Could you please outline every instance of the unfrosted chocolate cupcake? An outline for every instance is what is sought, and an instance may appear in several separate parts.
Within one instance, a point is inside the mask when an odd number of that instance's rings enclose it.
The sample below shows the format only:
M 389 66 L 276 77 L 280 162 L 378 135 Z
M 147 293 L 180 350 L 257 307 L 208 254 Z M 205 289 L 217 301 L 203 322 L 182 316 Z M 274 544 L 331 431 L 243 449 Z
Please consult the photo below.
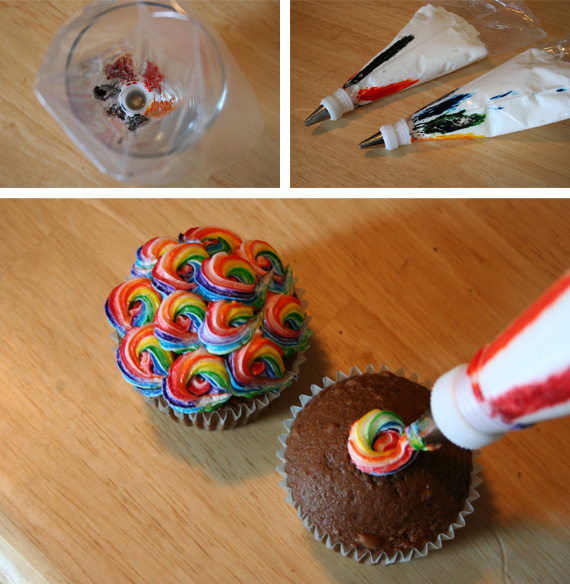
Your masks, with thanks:
M 313 386 L 314 397 L 302 399 L 303 409 L 295 409 L 296 417 L 285 425 L 290 428 L 289 434 L 281 438 L 286 449 L 279 454 L 284 463 L 279 469 L 285 478 L 282 484 L 288 492 L 288 499 L 297 509 L 306 526 L 330 548 L 340 548 L 343 554 L 374 563 L 388 563 L 410 559 L 414 555 L 425 555 L 430 547 L 441 547 L 441 540 L 454 537 L 454 529 L 464 524 L 463 516 L 473 510 L 469 502 L 478 496 L 472 488 L 473 453 L 447 442 L 434 452 L 420 452 L 411 464 L 399 472 L 384 476 L 374 476 L 357 469 L 350 457 L 347 442 L 352 424 L 372 409 L 389 410 L 398 414 L 406 425 L 416 421 L 429 407 L 430 391 L 415 381 L 386 371 L 362 374 L 353 370 L 354 376 L 330 384 L 324 389 Z

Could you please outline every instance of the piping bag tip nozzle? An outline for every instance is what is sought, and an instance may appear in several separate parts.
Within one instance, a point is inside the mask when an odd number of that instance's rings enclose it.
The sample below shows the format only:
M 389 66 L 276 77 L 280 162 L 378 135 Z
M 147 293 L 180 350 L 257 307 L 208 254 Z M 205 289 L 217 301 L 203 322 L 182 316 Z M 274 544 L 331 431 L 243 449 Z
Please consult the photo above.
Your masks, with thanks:
M 359 143 L 359 148 L 363 149 L 368 148 L 382 146 L 385 144 L 381 131 L 371 136 Z
M 319 122 L 325 121 L 330 119 L 330 115 L 327 109 L 324 105 L 320 105 L 310 116 L 308 116 L 304 122 L 305 126 L 309 126 Z

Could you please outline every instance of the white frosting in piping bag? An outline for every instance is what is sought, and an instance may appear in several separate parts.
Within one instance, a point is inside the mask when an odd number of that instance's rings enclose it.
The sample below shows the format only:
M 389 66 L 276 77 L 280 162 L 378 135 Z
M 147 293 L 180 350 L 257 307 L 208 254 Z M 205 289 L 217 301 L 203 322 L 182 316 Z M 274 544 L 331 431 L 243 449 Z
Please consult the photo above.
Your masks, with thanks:
M 406 120 L 400 120 L 394 124 L 382 126 L 380 130 L 385 140 L 386 148 L 390 150 L 417 140 L 497 136 L 545 125 L 570 118 L 570 63 L 562 60 L 559 55 L 540 49 L 529 49 L 509 61 L 423 108 Z
M 456 70 L 485 57 L 488 53 L 486 45 L 480 41 L 478 31 L 463 18 L 442 8 L 429 4 L 419 9 L 408 24 L 401 30 L 392 42 L 365 65 L 345 86 L 321 101 L 328 110 L 332 120 L 337 120 L 345 113 L 352 110 L 358 105 L 364 105 L 381 97 L 392 94 L 414 85 L 418 85 Z M 358 77 L 363 72 L 367 73 L 362 78 Z M 374 62 L 380 63 L 374 68 Z

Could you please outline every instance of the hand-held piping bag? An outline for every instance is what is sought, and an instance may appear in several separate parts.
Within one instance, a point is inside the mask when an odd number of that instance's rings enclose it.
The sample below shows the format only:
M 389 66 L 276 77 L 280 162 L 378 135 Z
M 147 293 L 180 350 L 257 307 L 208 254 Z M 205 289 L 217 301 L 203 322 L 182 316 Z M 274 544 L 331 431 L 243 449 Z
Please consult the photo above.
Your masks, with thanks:
M 305 120 L 306 126 L 329 118 L 334 121 L 354 108 L 447 74 L 490 55 L 497 54 L 526 46 L 546 35 L 538 22 L 522 1 L 506 2 L 502 0 L 474 0 L 470 2 L 460 2 L 452 0 L 434 0 L 418 10 L 407 25 L 402 29 L 390 44 L 373 58 L 332 95 L 324 98 L 319 108 Z
M 431 401 L 431 413 L 437 427 L 447 439 L 465 448 L 480 448 L 500 438 L 510 430 L 521 429 L 537 422 L 570 415 L 570 292 L 570 270 L 548 290 L 501 334 L 493 342 L 479 350 L 469 364 L 460 365 L 440 377 L 433 386 Z
M 549 124 L 570 118 L 570 40 L 563 39 L 547 46 L 530 49 L 456 90 L 429 104 L 406 119 L 402 119 L 395 123 L 382 126 L 379 133 L 360 143 L 361 148 L 384 144 L 388 150 L 417 141 L 485 137 L 502 135 Z

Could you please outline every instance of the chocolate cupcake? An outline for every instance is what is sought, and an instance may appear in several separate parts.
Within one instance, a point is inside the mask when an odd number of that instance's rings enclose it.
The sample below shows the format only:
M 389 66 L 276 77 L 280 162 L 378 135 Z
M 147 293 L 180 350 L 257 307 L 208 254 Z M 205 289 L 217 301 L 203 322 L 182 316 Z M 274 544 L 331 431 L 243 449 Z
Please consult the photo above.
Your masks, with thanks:
M 287 501 L 297 509 L 298 515 L 318 540 L 325 542 L 327 546 L 359 561 L 387 564 L 426 555 L 430 549 L 441 547 L 443 541 L 454 537 L 455 530 L 465 524 L 464 516 L 472 512 L 471 501 L 479 497 L 474 488 L 481 482 L 477 476 L 480 466 L 473 458 L 472 452 L 446 442 L 435 451 L 415 453 L 406 466 L 391 474 L 376 476 L 359 470 L 351 458 L 348 443 L 353 424 L 375 409 L 396 412 L 406 426 L 415 421 L 429 408 L 430 390 L 417 382 L 417 375 L 406 378 L 402 369 L 392 374 L 384 365 L 378 374 L 370 366 L 364 374 L 354 367 L 349 378 L 339 371 L 336 383 L 325 377 L 324 388 L 312 385 L 313 396 L 301 396 L 302 408 L 291 408 L 295 417 L 284 424 L 288 432 L 279 438 L 285 448 L 277 454 L 284 463 L 277 468 L 284 478 L 281 484 L 287 492 Z
M 297 377 L 310 336 L 305 302 L 301 301 L 302 291 L 295 288 L 291 267 L 283 263 L 272 246 L 260 240 L 244 241 L 233 232 L 217 227 L 191 228 L 176 239 L 169 237 L 154 237 L 138 249 L 130 278 L 113 289 L 105 304 L 106 317 L 117 332 L 119 343 L 116 352 L 117 364 L 125 379 L 151 403 L 180 423 L 210 429 L 229 429 L 250 422 Z

